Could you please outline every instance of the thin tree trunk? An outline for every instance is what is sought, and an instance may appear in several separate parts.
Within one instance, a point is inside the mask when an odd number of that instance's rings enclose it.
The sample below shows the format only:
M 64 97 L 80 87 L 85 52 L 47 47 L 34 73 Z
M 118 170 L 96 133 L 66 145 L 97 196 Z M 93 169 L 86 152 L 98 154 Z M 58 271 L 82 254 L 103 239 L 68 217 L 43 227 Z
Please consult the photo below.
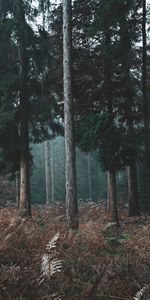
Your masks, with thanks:
M 107 172 L 107 203 L 106 203 L 108 211 L 110 208 L 110 185 L 109 176 L 109 172 Z
M 15 178 L 15 187 L 16 201 L 16 206 L 19 210 L 19 198 L 20 184 L 20 178 L 19 171 L 16 171 Z
M 149 133 L 149 111 L 149 100 L 147 96 L 147 45 L 146 26 L 146 0 L 143 0 L 143 9 L 142 28 L 143 46 L 143 87 L 142 85 L 143 93 L 143 104 L 144 122 L 144 133 L 145 151 L 145 156 L 146 162 L 148 165 L 149 168 L 150 166 L 150 156 Z
M 146 0 L 143 0 L 143 8 L 142 27 L 143 47 L 143 80 L 142 84 L 143 96 L 143 109 L 144 129 L 144 139 L 145 153 L 144 166 L 143 164 L 144 170 L 144 176 L 142 179 L 142 184 L 144 188 L 144 197 L 142 193 L 143 203 L 143 207 L 150 211 L 150 204 L 149 200 L 150 196 L 150 134 L 149 136 L 150 128 L 150 123 L 149 125 L 150 120 L 149 113 L 150 113 L 150 109 L 148 95 L 148 76 L 147 65 L 148 61 L 147 52 L 147 44 L 146 23 L 146 19 L 147 15 L 146 6 Z
M 127 168 L 128 172 L 128 201 L 129 205 L 128 214 L 129 216 L 133 216 L 140 215 L 140 211 L 139 196 L 138 186 L 137 171 L 137 165 L 135 157 L 134 159 L 134 154 L 133 154 L 130 159 L 130 164 Z M 132 119 L 129 118 L 128 123 L 128 133 L 131 140 L 132 140 L 132 137 L 134 137 L 134 131 Z
M 87 157 L 88 171 L 88 180 L 89 194 L 89 198 L 91 202 L 92 200 L 92 189 L 91 174 L 91 161 L 90 157 L 91 159 L 91 154 L 89 153 Z
M 31 216 L 31 209 L 30 190 L 30 181 L 29 162 L 29 147 L 28 134 L 29 136 L 28 129 L 28 121 L 26 117 L 26 114 L 23 110 L 21 115 L 22 117 L 20 123 L 20 139 L 21 143 L 20 156 L 20 195 L 19 210 L 21 215 L 24 216 L 26 215 Z
M 128 214 L 129 216 L 133 216 L 140 215 L 140 211 L 139 196 L 138 184 L 137 173 L 137 165 L 135 157 L 134 159 L 134 154 L 133 154 L 130 159 L 131 160 L 130 164 L 127 168 L 128 172 L 128 199 L 129 207 Z M 132 119 L 129 118 L 128 123 L 128 133 L 131 140 L 132 140 L 132 137 L 134 137 L 134 129 Z
M 118 225 L 119 225 L 118 208 L 117 200 L 116 187 L 116 175 L 114 171 L 110 171 L 108 172 L 109 180 L 109 189 L 110 203 L 111 219 L 111 221 L 117 224 Z
M 70 229 L 75 230 L 78 228 L 78 210 L 77 201 L 76 180 L 75 154 L 74 130 L 74 118 L 73 109 L 72 86 L 72 38 L 71 15 L 71 11 L 72 9 L 71 0 L 63 0 L 63 63 L 64 97 L 64 108 L 65 142 L 66 167 L 66 213 L 68 225 Z
M 53 204 L 55 200 L 55 193 L 54 178 L 54 160 L 53 145 L 53 141 L 51 141 L 50 148 L 50 162 L 51 178 L 51 200 Z
M 20 188 L 20 195 L 19 210 L 21 215 L 24 216 L 26 215 L 31 216 L 31 210 L 30 187 L 30 183 L 29 160 L 29 142 L 28 119 L 28 96 L 26 95 L 27 73 L 27 59 L 26 55 L 24 31 L 25 22 L 25 18 L 22 0 L 17 0 L 17 9 L 16 14 L 18 37 L 18 53 L 19 63 L 20 71 L 19 69 L 20 77 L 20 133 Z
M 44 146 L 45 162 L 45 182 L 46 200 L 46 205 L 50 205 L 51 199 L 51 174 L 50 169 L 51 171 L 50 165 L 50 161 L 51 157 L 50 152 L 51 151 L 50 144 L 50 140 L 49 142 L 48 140 L 44 142 Z M 45 11 L 44 0 L 42 2 L 41 0 L 42 17 L 42 24 L 44 31 L 45 29 Z M 43 81 L 43 77 L 41 83 L 42 90 L 42 93 L 44 93 Z M 44 71 L 43 74 L 44 76 Z
M 45 159 L 45 180 L 46 196 L 46 204 L 49 205 L 51 201 L 51 185 L 50 170 L 50 143 L 49 141 L 45 141 L 44 143 Z
M 138 189 L 137 176 L 137 172 L 136 161 L 133 160 L 131 165 L 127 167 L 128 177 L 128 193 L 129 209 L 128 214 L 129 216 L 133 216 L 140 215 L 139 198 Z

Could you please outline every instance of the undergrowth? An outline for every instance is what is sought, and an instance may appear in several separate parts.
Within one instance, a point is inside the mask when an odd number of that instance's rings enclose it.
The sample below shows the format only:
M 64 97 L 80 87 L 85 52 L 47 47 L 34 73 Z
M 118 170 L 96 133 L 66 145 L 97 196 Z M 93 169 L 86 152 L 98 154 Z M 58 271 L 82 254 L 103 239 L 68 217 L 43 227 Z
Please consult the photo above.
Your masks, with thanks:
M 95 300 L 99 299 L 108 300 L 113 300 L 150 299 L 149 293 L 150 273 L 150 217 L 127 218 L 125 210 L 121 211 L 121 224 L 120 228 L 114 228 L 108 225 L 110 217 L 108 212 L 100 203 L 95 205 L 87 203 L 81 206 L 79 211 L 80 217 L 80 227 L 77 234 L 70 234 L 66 228 L 64 207 L 54 206 L 48 208 L 34 209 L 32 219 L 21 219 L 16 216 L 16 210 L 12 208 L 2 209 L 0 211 L 0 279 L 0 300 L 50 300 L 54 299 L 59 300 Z

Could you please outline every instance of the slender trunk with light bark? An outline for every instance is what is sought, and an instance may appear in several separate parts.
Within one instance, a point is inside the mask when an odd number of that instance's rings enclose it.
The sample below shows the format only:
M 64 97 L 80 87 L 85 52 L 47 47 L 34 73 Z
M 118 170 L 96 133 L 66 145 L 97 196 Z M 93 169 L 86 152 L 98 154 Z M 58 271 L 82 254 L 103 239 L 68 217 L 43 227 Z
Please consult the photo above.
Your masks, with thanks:
M 146 0 L 143 0 L 143 9 L 142 28 L 143 46 L 143 82 L 142 86 L 143 94 L 143 105 L 144 123 L 144 133 L 145 151 L 145 159 L 148 165 L 149 168 L 150 166 L 150 156 L 149 133 L 149 125 L 150 127 L 149 120 L 150 120 L 149 115 L 149 100 L 147 96 L 147 44 L 146 25 Z
M 54 180 L 54 158 L 53 145 L 53 141 L 51 141 L 50 146 L 50 162 L 51 178 L 51 201 L 53 204 L 55 199 L 55 195 Z
M 89 194 L 89 198 L 91 202 L 92 200 L 92 188 L 91 173 L 91 158 L 90 160 L 91 157 L 90 152 L 87 157 L 88 171 L 88 182 Z
M 19 210 L 19 199 L 20 185 L 20 176 L 19 171 L 16 171 L 15 178 L 15 187 L 16 201 L 16 206 Z
M 66 166 L 66 213 L 68 225 L 71 230 L 76 230 L 78 227 L 78 208 L 77 202 L 76 179 L 75 155 L 74 129 L 74 119 L 73 108 L 72 85 L 72 36 L 71 15 L 72 5 L 71 0 L 63 0 L 63 69 L 64 91 L 64 114 L 65 144 Z
M 106 203 L 108 211 L 110 208 L 110 187 L 109 176 L 109 172 L 107 172 L 107 203 Z
M 116 185 L 116 175 L 114 171 L 109 171 L 108 174 L 109 180 L 108 178 L 109 186 L 109 193 L 110 207 L 111 217 L 111 221 L 117 225 L 119 225 L 118 208 L 117 200 Z
M 17 24 L 18 44 L 18 56 L 19 64 L 20 86 L 20 124 L 19 128 L 20 142 L 20 192 L 19 211 L 22 216 L 27 216 L 25 215 L 31 216 L 31 210 L 30 187 L 30 183 L 29 160 L 29 140 L 28 117 L 28 97 L 26 93 L 27 83 L 27 61 L 25 41 L 25 15 L 22 0 L 17 0 L 16 20 Z
M 44 144 L 45 160 L 45 181 L 46 197 L 46 204 L 49 205 L 51 201 L 51 185 L 50 168 L 50 143 L 49 141 L 45 141 Z
M 142 185 L 143 189 L 142 193 L 143 205 L 144 210 L 150 211 L 150 200 L 149 202 L 150 196 L 150 126 L 149 121 L 150 123 L 150 118 L 149 113 L 150 115 L 150 109 L 148 91 L 149 90 L 148 81 L 149 74 L 147 68 L 148 63 L 147 46 L 147 34 L 146 27 L 147 19 L 146 21 L 147 15 L 147 13 L 146 0 L 143 0 L 143 9 L 142 24 L 142 28 L 143 48 L 143 74 L 142 81 L 143 101 L 143 110 L 144 130 L 144 139 L 145 153 L 145 157 L 143 167 L 143 172 Z

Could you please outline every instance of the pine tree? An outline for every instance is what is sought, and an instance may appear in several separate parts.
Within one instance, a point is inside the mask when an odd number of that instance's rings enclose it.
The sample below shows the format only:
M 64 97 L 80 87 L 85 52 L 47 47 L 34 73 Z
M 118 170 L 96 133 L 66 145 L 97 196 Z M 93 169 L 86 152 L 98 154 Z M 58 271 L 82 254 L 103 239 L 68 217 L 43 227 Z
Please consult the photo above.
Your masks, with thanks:
M 149 122 L 149 114 L 150 110 L 148 92 L 148 62 L 148 56 L 147 51 L 148 53 L 147 46 L 147 31 L 146 27 L 147 21 L 147 4 L 146 0 L 143 0 L 142 3 L 143 7 L 142 16 L 142 38 L 143 42 L 142 51 L 142 84 L 143 104 L 143 110 L 144 130 L 144 149 L 145 147 L 144 156 L 143 171 L 143 175 L 141 179 L 142 190 L 142 194 L 141 196 L 143 201 L 142 205 L 145 211 L 150 210 L 149 198 L 150 196 L 150 146 L 150 142 L 149 133 L 150 129 Z
M 78 211 L 77 202 L 76 183 L 76 179 L 75 156 L 75 152 L 74 129 L 73 103 L 72 86 L 72 41 L 71 32 L 72 28 L 71 23 L 71 0 L 64 0 L 63 3 L 63 55 L 64 89 L 64 115 L 65 137 L 65 143 L 66 165 L 66 210 L 68 225 L 71 230 L 76 230 L 78 227 Z
M 39 28 L 39 32 L 35 33 L 31 25 L 31 20 L 37 15 L 37 11 L 33 9 L 30 2 L 16 0 L 18 1 L 7 1 L 7 5 L 2 2 L 1 4 L 0 19 L 1 17 L 0 29 L 1 33 L 0 38 L 4 47 L 0 47 L 1 65 L 3 72 L 0 76 L 0 115 L 2 116 L 0 126 L 1 147 L 3 154 L 3 170 L 5 167 L 5 172 L 17 172 L 21 167 L 21 191 L 20 212 L 24 214 L 31 214 L 29 176 L 32 159 L 29 149 L 29 140 L 34 142 L 36 141 L 40 142 L 44 139 L 49 137 L 47 128 L 51 128 L 53 133 L 60 132 L 61 127 L 58 121 L 56 110 L 57 110 L 57 105 L 55 97 L 51 91 L 51 87 L 48 84 L 48 77 L 46 71 L 44 75 L 43 88 L 41 90 L 41 75 L 49 65 L 51 56 L 51 52 L 48 47 L 50 38 L 49 34 Z M 20 163 L 17 157 L 21 158 Z
M 29 154 L 29 130 L 28 126 L 29 116 L 29 99 L 27 94 L 26 94 L 28 78 L 28 73 L 27 68 L 28 62 L 26 50 L 26 43 L 25 38 L 26 34 L 25 29 L 25 17 L 24 4 L 22 0 L 17 0 L 16 5 L 16 9 L 15 14 L 17 31 L 18 45 L 18 53 L 20 84 L 19 92 L 20 110 L 19 134 L 20 136 L 20 193 L 19 210 L 22 215 L 27 215 L 31 216 L 31 208 L 30 191 L 30 187 Z
M 134 125 L 133 126 L 134 120 L 133 109 L 135 105 L 134 100 L 134 90 L 131 71 L 132 61 L 131 35 L 130 34 L 126 17 L 126 11 L 124 6 L 124 14 L 123 14 L 121 19 L 120 20 L 120 44 L 121 48 L 124 53 L 122 56 L 122 62 L 121 60 L 122 66 L 122 74 L 124 86 L 124 98 L 125 116 L 125 120 L 127 127 L 127 134 L 129 138 L 129 141 L 134 141 L 135 132 Z M 135 152 L 134 154 L 135 149 L 130 149 L 130 151 L 129 158 L 130 156 L 128 171 L 128 179 L 129 185 L 128 183 L 129 191 L 129 216 L 139 215 L 140 213 L 139 200 L 138 188 L 137 175 L 137 166 L 136 157 Z

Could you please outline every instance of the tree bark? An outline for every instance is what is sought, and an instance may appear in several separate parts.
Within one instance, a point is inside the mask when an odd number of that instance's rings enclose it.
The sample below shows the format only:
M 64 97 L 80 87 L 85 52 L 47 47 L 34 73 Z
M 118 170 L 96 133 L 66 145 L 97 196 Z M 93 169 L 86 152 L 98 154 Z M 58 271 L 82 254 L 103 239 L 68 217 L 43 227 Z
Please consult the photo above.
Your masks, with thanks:
M 88 180 L 89 194 L 89 198 L 91 202 L 92 200 L 92 188 L 91 173 L 91 165 L 90 156 L 91 158 L 90 152 L 87 157 L 88 171 Z
M 15 178 L 15 187 L 16 201 L 16 206 L 19 210 L 19 200 L 20 196 L 19 198 L 20 186 L 20 176 L 19 171 L 16 171 Z
M 119 225 L 118 208 L 117 200 L 116 187 L 116 175 L 114 171 L 109 171 L 108 173 L 109 181 L 108 179 L 109 185 L 109 190 L 110 204 L 111 220 L 113 222 L 117 224 L 115 225 Z
M 76 180 L 75 154 L 74 130 L 74 117 L 73 108 L 72 85 L 72 38 L 71 15 L 71 8 L 72 10 L 71 0 L 63 0 L 63 69 L 64 91 L 64 114 L 65 144 L 66 166 L 66 213 L 68 225 L 71 230 L 76 230 L 78 227 L 78 208 L 77 201 Z
M 55 193 L 54 178 L 54 160 L 53 145 L 53 141 L 51 141 L 50 148 L 50 162 L 51 178 L 51 202 L 54 203 L 55 199 Z
M 150 204 L 149 200 L 150 196 L 150 134 L 149 136 L 150 130 L 150 123 L 149 125 L 150 119 L 149 115 L 150 111 L 148 95 L 148 74 L 149 76 L 147 69 L 148 58 L 147 53 L 147 43 L 146 22 L 147 13 L 146 8 L 146 0 L 143 0 L 143 9 L 142 24 L 142 28 L 143 48 L 143 76 L 142 81 L 143 101 L 143 109 L 144 129 L 144 138 L 145 154 L 144 165 L 143 163 L 144 171 L 144 176 L 142 179 L 142 184 L 144 188 L 144 198 L 142 194 L 143 202 L 143 207 L 150 211 Z
M 133 106 L 135 105 L 134 103 L 133 92 L 133 88 L 131 84 L 130 70 L 132 62 L 131 54 L 132 46 L 130 34 L 127 21 L 125 14 L 120 23 L 120 35 L 122 43 L 122 51 L 123 49 L 124 42 L 126 45 L 126 51 L 124 54 L 124 59 L 122 63 L 122 69 L 124 76 L 124 81 L 126 85 L 126 89 L 125 98 L 126 99 L 125 104 L 126 121 L 128 133 L 128 136 L 129 140 L 134 142 L 135 133 L 133 132 L 135 131 L 134 126 Z M 138 190 L 137 175 L 136 158 L 134 158 L 134 151 L 132 148 L 132 154 L 130 154 L 130 164 L 128 168 L 128 180 L 129 198 L 128 196 L 129 204 L 129 213 L 128 211 L 129 216 L 135 215 L 139 215 L 140 213 L 139 196 Z
M 30 190 L 30 180 L 29 161 L 29 139 L 28 126 L 28 122 L 25 110 L 23 108 L 22 111 L 20 122 L 20 169 L 20 193 L 19 210 L 21 215 L 24 216 L 26 215 L 31 216 L 31 209 Z
M 50 168 L 50 143 L 49 141 L 45 141 L 44 143 L 45 159 L 45 180 L 46 196 L 46 204 L 49 205 L 51 201 L 51 185 Z
M 133 216 L 140 215 L 139 197 L 138 188 L 137 175 L 137 171 L 136 162 L 137 161 L 133 160 L 131 165 L 127 167 L 128 177 L 128 195 L 129 209 L 128 214 L 129 216 Z
M 109 176 L 109 172 L 107 172 L 107 203 L 106 203 L 108 211 L 110 208 L 110 187 Z
M 22 216 L 27 216 L 25 215 L 31 216 L 31 210 L 30 187 L 30 183 L 29 160 L 29 141 L 28 118 L 28 96 L 26 95 L 27 73 L 27 59 L 25 45 L 25 17 L 23 5 L 22 0 L 17 0 L 17 4 L 16 19 L 17 23 L 18 45 L 18 53 L 19 63 L 20 85 L 20 126 L 19 131 L 20 137 L 20 192 L 19 211 Z
M 143 9 L 142 28 L 143 46 L 143 83 L 142 87 L 143 93 L 143 105 L 144 123 L 144 134 L 145 152 L 145 158 L 149 168 L 150 166 L 150 154 L 149 135 L 149 101 L 147 95 L 147 45 L 146 26 L 146 0 L 143 0 Z

